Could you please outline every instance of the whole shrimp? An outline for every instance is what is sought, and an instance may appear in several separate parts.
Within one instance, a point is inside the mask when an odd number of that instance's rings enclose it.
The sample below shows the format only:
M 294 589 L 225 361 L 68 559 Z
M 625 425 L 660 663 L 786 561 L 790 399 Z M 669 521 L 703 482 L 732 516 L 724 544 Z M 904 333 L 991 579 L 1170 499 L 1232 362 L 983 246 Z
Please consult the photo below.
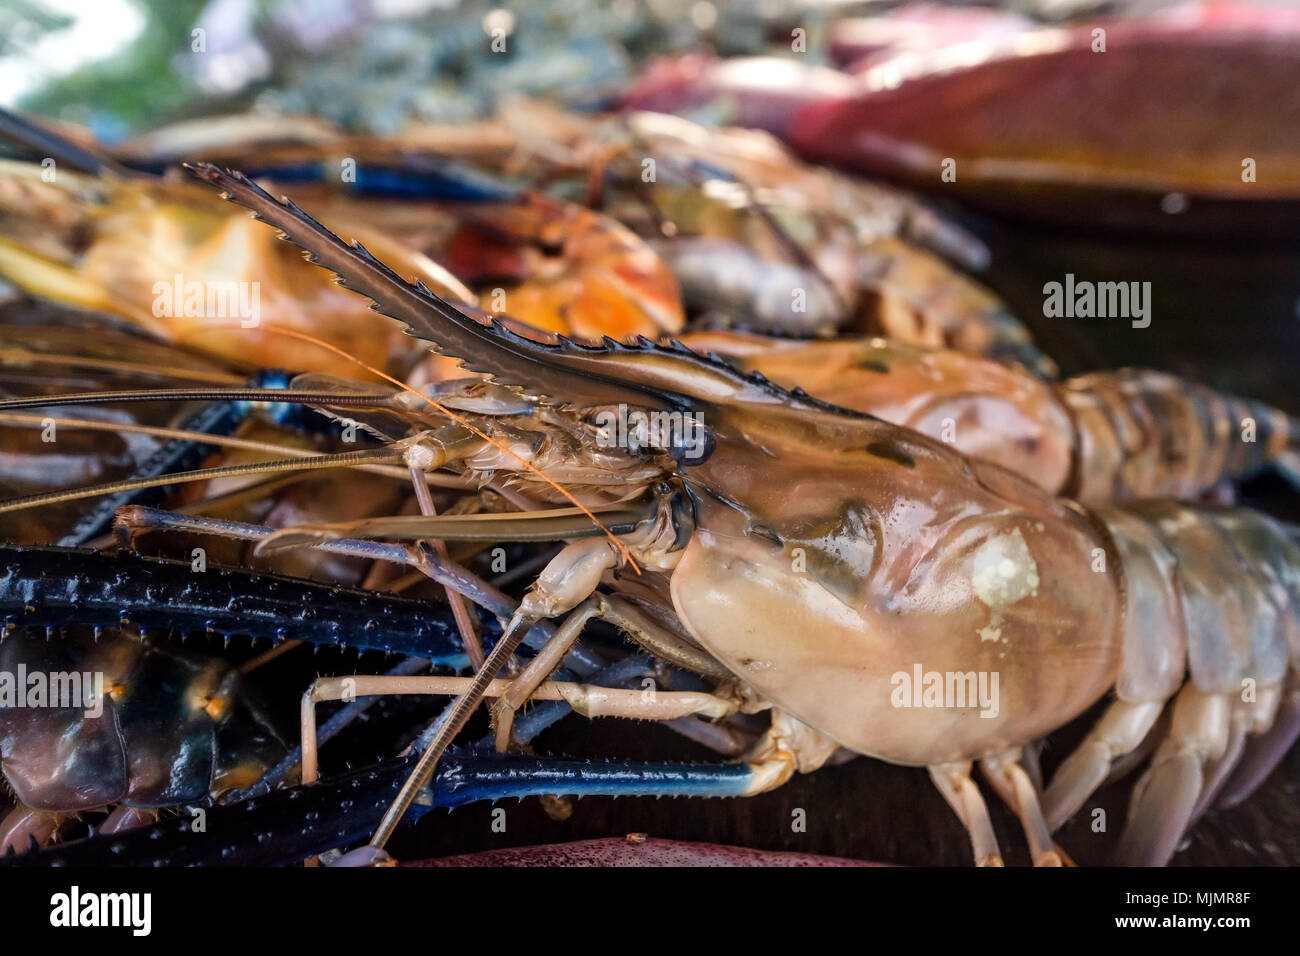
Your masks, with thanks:
M 823 763 L 838 746 L 897 763 L 925 766 L 970 833 L 977 862 L 1001 860 L 985 806 L 970 773 L 974 762 L 1019 815 L 1036 863 L 1060 862 L 1048 834 L 1086 800 L 1119 756 L 1138 747 L 1173 698 L 1170 727 L 1138 785 L 1121 851 L 1131 862 L 1164 863 L 1198 812 L 1222 791 L 1236 799 L 1294 739 L 1295 721 L 1276 718 L 1297 705 L 1288 683 L 1300 645 L 1300 553 L 1285 527 L 1246 509 L 1209 510 L 1171 502 L 1097 511 L 1054 497 L 1001 467 L 968 459 L 928 437 L 776 388 L 679 347 L 543 344 L 474 321 L 238 176 L 200 165 L 196 172 L 274 226 L 430 345 L 505 384 L 557 403 L 547 419 L 569 439 L 492 441 L 489 419 L 471 427 L 483 440 L 457 450 L 443 438 L 414 442 L 408 460 L 428 468 L 458 457 L 472 470 L 495 471 L 530 458 L 518 481 L 543 501 L 560 489 L 542 466 L 550 463 L 623 499 L 647 493 L 651 510 L 632 530 L 573 540 L 547 565 L 506 626 L 504 635 L 437 731 L 371 844 L 380 846 L 526 631 L 543 618 L 569 614 L 553 641 L 570 645 L 590 617 L 604 617 L 634 633 L 639 629 L 618 595 L 633 570 L 682 628 L 679 637 L 725 667 L 740 707 L 774 710 L 772 726 L 749 757 L 755 793 Z M 1024 749 L 1113 691 L 1118 699 L 1041 799 L 1021 763 Z M 617 463 L 590 431 L 591 411 L 615 405 L 684 416 Z M 439 533 L 438 521 L 419 517 L 280 531 L 263 546 L 295 546 L 346 535 L 418 538 Z M 909 675 L 919 672 L 983 676 L 1001 688 L 993 701 L 932 702 L 929 678 L 924 693 L 901 693 Z M 542 527 L 559 538 L 590 532 L 588 508 L 566 491 L 578 510 L 499 517 L 494 533 Z M 495 709 L 499 745 L 509 745 L 510 715 L 545 678 L 556 657 L 544 651 L 505 691 Z M 1253 735 L 1257 745 L 1240 776 L 1232 776 Z
M 412 541 L 415 559 L 434 562 L 421 539 L 566 540 L 506 622 L 502 638 L 427 738 L 414 770 L 370 842 L 382 847 L 475 707 L 491 694 L 498 748 L 510 747 L 514 711 L 539 690 L 592 617 L 608 620 L 664 658 L 710 676 L 715 692 L 686 702 L 667 692 L 635 703 L 601 698 L 599 713 L 644 717 L 681 717 L 683 703 L 709 716 L 770 709 L 772 725 L 743 760 L 748 772 L 733 794 L 761 792 L 822 764 L 838 749 L 926 769 L 968 831 L 978 864 L 1002 860 L 973 765 L 1019 816 L 1035 863 L 1060 863 L 1050 832 L 1084 803 L 1118 758 L 1142 746 L 1171 699 L 1172 716 L 1135 796 L 1120 852 L 1130 862 L 1164 863 L 1199 812 L 1218 795 L 1237 800 L 1274 765 L 1295 737 L 1293 674 L 1300 597 L 1300 553 L 1286 529 L 1261 514 L 1157 502 L 1130 509 L 1089 509 L 926 436 L 774 386 L 678 346 L 544 343 L 474 320 L 239 176 L 201 165 L 196 172 L 272 225 L 428 344 L 506 387 L 549 402 L 537 413 L 496 415 L 435 405 L 453 424 L 416 433 L 399 450 L 416 471 L 455 465 L 470 475 L 509 474 L 531 508 L 517 515 L 382 518 L 263 532 L 262 550 L 328 546 L 352 538 Z M 1024 764 L 1024 749 L 1113 693 L 1116 698 L 1100 723 L 1041 796 Z M 494 679 L 538 622 L 564 616 L 554 634 L 517 678 Z M 574 704 L 595 705 L 591 687 Z

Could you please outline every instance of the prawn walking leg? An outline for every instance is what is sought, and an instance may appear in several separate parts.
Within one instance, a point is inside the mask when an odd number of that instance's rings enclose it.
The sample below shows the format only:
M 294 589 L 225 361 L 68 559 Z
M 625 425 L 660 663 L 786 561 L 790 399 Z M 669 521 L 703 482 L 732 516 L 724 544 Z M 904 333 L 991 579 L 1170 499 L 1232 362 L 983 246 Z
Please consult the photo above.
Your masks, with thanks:
M 486 692 L 492 680 L 511 657 L 526 633 L 539 621 L 571 610 L 595 590 L 603 573 L 617 565 L 621 555 L 604 538 L 576 542 L 566 547 L 547 565 L 508 623 L 501 639 L 475 676 L 469 689 L 454 702 L 370 841 L 370 846 L 383 847 L 418 792 L 430 780 L 439 758 L 462 728 Z
M 1006 752 L 981 759 L 980 766 L 986 778 L 1003 799 L 1019 815 L 1035 866 L 1062 866 L 1062 860 L 1053 843 L 1041 808 L 1038 794 L 1029 775 L 1020 763 L 1022 756 L 1020 748 L 1014 748 Z
M 976 784 L 970 776 L 971 762 L 955 762 L 931 766 L 929 770 L 932 780 L 945 798 L 969 833 L 977 866 L 1002 866 L 1003 862 L 986 805 Z

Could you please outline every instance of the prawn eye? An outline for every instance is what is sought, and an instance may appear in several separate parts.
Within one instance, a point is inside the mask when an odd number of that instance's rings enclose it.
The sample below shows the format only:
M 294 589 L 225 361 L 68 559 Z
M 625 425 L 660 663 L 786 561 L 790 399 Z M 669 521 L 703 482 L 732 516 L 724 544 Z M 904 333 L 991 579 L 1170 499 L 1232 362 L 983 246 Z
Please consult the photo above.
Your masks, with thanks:
M 708 460 L 716 449 L 716 440 L 711 429 L 692 417 L 684 417 L 683 427 L 672 431 L 668 451 L 671 458 L 680 465 L 687 467 L 701 464 Z

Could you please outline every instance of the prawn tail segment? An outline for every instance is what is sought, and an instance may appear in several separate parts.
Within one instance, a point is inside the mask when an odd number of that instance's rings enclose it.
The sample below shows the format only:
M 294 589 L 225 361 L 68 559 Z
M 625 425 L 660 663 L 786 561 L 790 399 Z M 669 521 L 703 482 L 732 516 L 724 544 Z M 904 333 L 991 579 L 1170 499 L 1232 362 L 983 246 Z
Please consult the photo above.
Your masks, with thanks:
M 1265 403 L 1232 396 L 1169 374 L 1145 369 L 1127 369 L 1078 376 L 1059 386 L 1058 394 L 1076 422 L 1077 440 L 1074 475 L 1066 492 L 1086 503 L 1165 497 L 1191 499 L 1203 496 L 1223 482 L 1245 479 L 1273 466 L 1290 482 L 1300 488 L 1300 421 Z
M 1103 509 L 1094 513 L 1107 528 L 1123 573 L 1125 597 L 1123 645 L 1113 704 L 1079 748 L 1058 769 L 1044 796 L 1045 818 L 1053 830 L 1085 805 L 1090 795 L 1132 756 L 1151 756 L 1135 789 L 1117 855 L 1128 865 L 1165 865 L 1198 817 L 1216 801 L 1237 802 L 1277 764 L 1300 730 L 1291 704 L 1300 656 L 1300 549 L 1287 526 L 1248 509 L 1197 507 L 1170 501 L 1152 501 L 1124 509 Z

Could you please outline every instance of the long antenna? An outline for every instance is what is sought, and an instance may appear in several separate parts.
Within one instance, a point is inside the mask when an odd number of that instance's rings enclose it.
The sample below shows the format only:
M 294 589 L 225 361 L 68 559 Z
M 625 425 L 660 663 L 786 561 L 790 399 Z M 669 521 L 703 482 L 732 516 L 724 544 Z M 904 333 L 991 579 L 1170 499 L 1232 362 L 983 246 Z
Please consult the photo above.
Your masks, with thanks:
M 318 455 L 306 458 L 289 458 L 230 466 L 223 466 L 143 478 L 129 479 L 76 489 L 32 495 L 0 502 L 0 514 L 74 500 L 210 479 L 277 472 L 313 470 L 318 468 L 351 467 L 361 464 L 400 461 L 403 453 L 388 447 L 327 455 Z

